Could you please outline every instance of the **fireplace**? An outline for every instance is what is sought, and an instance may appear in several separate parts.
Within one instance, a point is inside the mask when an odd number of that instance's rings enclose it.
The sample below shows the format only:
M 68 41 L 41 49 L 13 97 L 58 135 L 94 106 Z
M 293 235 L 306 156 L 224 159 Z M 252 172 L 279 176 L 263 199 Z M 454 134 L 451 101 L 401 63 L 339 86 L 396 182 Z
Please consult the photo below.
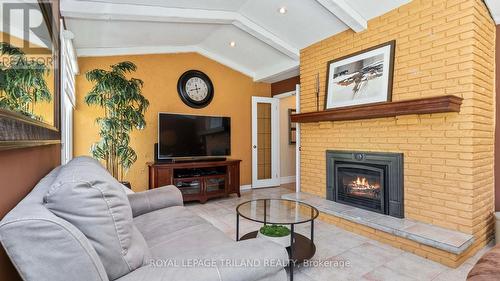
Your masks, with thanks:
M 327 199 L 341 203 L 400 218 L 404 218 L 403 199 L 403 155 L 398 153 L 379 153 L 335 151 L 327 151 Z
M 384 169 L 370 166 L 358 165 L 347 163 L 342 164 L 338 164 L 336 168 L 337 178 L 336 193 L 337 201 L 339 202 L 361 207 L 378 212 L 384 213 L 384 173 Z

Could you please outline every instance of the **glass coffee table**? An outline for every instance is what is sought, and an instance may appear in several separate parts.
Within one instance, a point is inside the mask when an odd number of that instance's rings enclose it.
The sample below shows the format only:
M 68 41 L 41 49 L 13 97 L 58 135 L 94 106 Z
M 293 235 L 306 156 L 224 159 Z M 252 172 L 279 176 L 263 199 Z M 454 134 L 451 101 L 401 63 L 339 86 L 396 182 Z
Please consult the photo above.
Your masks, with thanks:
M 314 242 L 314 220 L 318 217 L 319 213 L 316 208 L 308 204 L 292 200 L 282 199 L 256 199 L 239 204 L 236 209 L 236 241 L 243 240 L 257 238 L 258 230 L 251 232 L 239 237 L 239 228 L 240 216 L 246 219 L 256 222 L 265 224 L 289 225 L 291 232 L 291 246 L 286 248 L 288 252 L 290 260 L 290 280 L 293 280 L 293 266 L 311 258 L 314 256 L 316 249 Z M 310 222 L 310 238 L 295 232 L 295 225 L 300 224 L 307 223 Z

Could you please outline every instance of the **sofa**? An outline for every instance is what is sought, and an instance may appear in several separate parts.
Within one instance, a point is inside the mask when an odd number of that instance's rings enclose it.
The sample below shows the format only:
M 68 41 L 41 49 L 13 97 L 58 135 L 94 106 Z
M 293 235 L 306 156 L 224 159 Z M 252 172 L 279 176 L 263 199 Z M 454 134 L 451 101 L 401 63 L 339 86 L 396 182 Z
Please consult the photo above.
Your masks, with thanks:
M 128 281 L 136 280 L 161 281 L 187 280 L 192 281 L 276 281 L 287 279 L 285 269 L 288 263 L 288 255 L 283 247 L 268 240 L 254 239 L 236 242 L 212 225 L 183 206 L 182 195 L 175 186 L 167 186 L 143 192 L 127 194 L 124 186 L 114 179 L 98 161 L 88 157 L 77 157 L 67 164 L 56 168 L 43 178 L 25 198 L 0 221 L 0 242 L 23 280 L 32 281 L 105 281 L 109 280 Z

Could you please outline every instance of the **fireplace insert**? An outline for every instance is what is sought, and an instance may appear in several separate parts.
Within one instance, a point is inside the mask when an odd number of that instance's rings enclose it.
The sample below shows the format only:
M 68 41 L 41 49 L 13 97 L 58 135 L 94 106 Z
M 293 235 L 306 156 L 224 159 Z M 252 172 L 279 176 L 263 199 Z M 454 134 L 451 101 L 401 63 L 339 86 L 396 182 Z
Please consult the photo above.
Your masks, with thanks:
M 333 151 L 327 151 L 327 199 L 376 212 L 401 218 L 404 216 L 403 209 L 403 155 L 396 153 L 373 153 Z
M 385 195 L 384 192 L 384 168 L 381 168 L 364 165 L 360 165 L 348 163 L 344 163 L 336 165 L 337 183 L 336 197 L 338 202 L 350 204 L 356 206 L 363 207 L 378 212 L 385 213 L 384 208 Z

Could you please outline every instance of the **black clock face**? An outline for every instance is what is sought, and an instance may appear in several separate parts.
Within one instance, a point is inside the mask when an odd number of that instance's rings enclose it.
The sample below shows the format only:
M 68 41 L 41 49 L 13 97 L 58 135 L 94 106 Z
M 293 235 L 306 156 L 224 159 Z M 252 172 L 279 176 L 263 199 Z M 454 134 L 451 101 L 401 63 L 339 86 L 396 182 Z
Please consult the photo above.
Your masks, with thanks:
M 213 97 L 214 93 L 214 88 L 212 83 L 208 76 L 202 72 L 197 70 L 190 70 L 181 75 L 179 79 L 177 87 L 181 100 L 187 105 L 194 108 L 202 108 L 208 105 L 211 101 Z

